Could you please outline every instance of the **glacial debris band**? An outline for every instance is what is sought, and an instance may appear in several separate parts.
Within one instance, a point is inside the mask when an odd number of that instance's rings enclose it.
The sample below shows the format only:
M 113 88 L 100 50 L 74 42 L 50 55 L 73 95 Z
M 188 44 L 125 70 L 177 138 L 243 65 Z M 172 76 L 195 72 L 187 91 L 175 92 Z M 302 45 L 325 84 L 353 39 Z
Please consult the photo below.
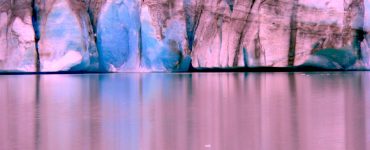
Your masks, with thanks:
M 370 69 L 370 36 L 368 32 L 370 28 L 370 1 L 364 0 L 216 0 L 0 0 L 0 72 L 59 72 L 78 71 L 113 72 L 187 71 L 191 68 L 219 68 L 268 67 L 315 67 L 325 69 L 340 69 L 347 70 Z

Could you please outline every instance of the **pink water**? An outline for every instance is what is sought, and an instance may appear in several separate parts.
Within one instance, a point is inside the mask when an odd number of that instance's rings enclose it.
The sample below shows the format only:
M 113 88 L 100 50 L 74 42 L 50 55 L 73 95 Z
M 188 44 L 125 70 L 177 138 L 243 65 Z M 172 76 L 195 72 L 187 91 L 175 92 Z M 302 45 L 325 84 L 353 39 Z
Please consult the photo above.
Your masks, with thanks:
M 46 75 L 40 75 L 0 76 L 0 150 L 70 150 L 81 149 L 104 150 L 134 150 L 138 149 L 147 150 L 214 150 L 370 150 L 370 72 L 324 72 L 320 73 L 234 73 L 142 74 L 131 73 L 127 74 Z

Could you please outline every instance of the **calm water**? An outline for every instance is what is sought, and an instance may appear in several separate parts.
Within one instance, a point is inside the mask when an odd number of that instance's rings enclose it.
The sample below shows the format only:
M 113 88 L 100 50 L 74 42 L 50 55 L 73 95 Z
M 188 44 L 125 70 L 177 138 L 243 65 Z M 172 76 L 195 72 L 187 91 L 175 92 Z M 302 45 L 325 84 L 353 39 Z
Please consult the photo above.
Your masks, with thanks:
M 60 75 L 40 75 L 0 76 L 0 150 L 18 149 L 23 150 L 69 150 L 80 149 L 113 150 L 184 150 L 188 149 L 237 150 L 370 150 L 370 72 L 332 72 L 330 73 L 211 73 L 177 74 L 137 74 L 133 73 L 122 74 Z

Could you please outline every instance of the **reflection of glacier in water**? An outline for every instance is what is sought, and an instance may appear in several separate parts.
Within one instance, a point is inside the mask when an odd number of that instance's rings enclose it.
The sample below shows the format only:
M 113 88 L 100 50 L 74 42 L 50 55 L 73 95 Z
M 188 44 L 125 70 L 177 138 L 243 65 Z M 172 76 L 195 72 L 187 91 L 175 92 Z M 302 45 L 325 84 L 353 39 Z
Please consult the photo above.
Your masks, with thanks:
M 370 123 L 368 119 L 370 114 L 369 95 L 367 91 L 370 79 L 370 73 L 364 72 L 337 72 L 327 73 L 320 73 L 205 73 L 183 74 L 138 74 L 134 73 L 124 74 L 104 74 L 17 76 L 0 76 L 0 149 L 161 149 L 246 149 L 274 149 L 278 148 L 290 150 L 305 149 L 326 150 L 330 149 L 343 150 L 353 149 L 360 150 L 369 150 Z

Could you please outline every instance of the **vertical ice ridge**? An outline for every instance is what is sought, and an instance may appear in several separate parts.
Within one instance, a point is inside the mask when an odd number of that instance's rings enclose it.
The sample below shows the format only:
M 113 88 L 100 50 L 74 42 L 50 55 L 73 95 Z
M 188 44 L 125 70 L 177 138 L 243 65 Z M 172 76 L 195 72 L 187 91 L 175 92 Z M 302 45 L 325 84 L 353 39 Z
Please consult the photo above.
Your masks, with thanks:
M 290 27 L 289 44 L 288 61 L 288 66 L 294 66 L 296 52 L 296 48 L 297 32 L 297 20 L 298 4 L 298 0 L 294 0 L 292 5 L 292 12 L 290 18 Z

